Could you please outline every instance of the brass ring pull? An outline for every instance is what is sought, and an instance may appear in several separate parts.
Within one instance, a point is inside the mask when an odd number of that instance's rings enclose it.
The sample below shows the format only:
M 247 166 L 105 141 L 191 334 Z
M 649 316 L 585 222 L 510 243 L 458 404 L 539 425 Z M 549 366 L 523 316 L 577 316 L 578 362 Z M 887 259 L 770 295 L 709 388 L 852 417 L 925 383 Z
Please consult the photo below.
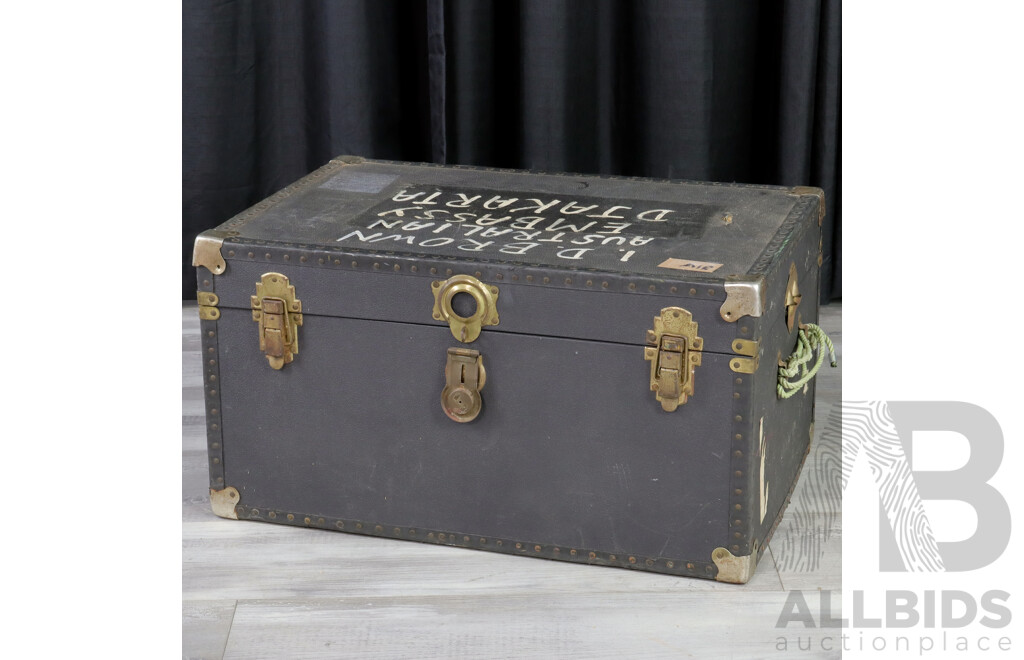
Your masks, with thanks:
M 496 304 L 498 293 L 498 287 L 485 284 L 471 275 L 460 274 L 443 281 L 433 281 L 431 284 L 434 297 L 433 319 L 448 322 L 453 336 L 460 341 L 466 343 L 473 342 L 479 335 L 483 325 L 497 325 L 499 320 Z M 452 300 L 458 293 L 465 293 L 473 297 L 476 303 L 476 310 L 471 317 L 463 317 L 456 313 L 452 306 Z

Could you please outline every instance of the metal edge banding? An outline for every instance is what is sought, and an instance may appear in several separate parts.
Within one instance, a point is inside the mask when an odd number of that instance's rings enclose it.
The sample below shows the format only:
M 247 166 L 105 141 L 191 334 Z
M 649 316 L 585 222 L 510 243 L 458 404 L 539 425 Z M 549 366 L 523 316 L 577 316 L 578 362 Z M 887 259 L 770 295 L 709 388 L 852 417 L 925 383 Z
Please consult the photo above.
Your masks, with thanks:
M 211 320 L 201 320 L 200 325 L 202 337 L 203 384 L 204 390 L 205 412 L 208 447 L 208 463 L 211 488 L 223 489 L 225 482 L 223 455 L 223 431 L 221 421 L 221 407 L 219 361 L 217 335 L 219 322 Z
M 732 372 L 733 404 L 731 408 L 732 422 L 730 426 L 730 470 L 728 508 L 728 538 L 720 545 L 736 556 L 750 555 L 753 543 L 753 513 L 750 506 L 753 477 L 752 473 L 753 457 L 751 450 L 753 446 L 753 421 L 747 418 L 752 414 L 753 383 L 757 370 L 751 374 Z M 738 330 L 746 329 L 749 334 L 751 329 L 744 324 Z M 756 336 L 759 328 L 755 325 L 753 332 Z
M 348 154 L 342 154 L 331 159 L 331 162 L 337 162 L 344 165 L 350 165 L 361 164 L 367 162 L 375 162 L 369 159 L 359 156 Z
M 575 547 L 531 542 L 415 527 L 393 525 L 295 512 L 278 509 L 237 504 L 234 509 L 237 519 L 314 528 L 441 545 L 601 566 L 634 569 L 680 576 L 715 579 L 716 565 L 709 560 L 683 560 L 598 551 Z
M 825 193 L 823 189 L 818 187 L 804 186 L 796 186 L 790 189 L 790 194 L 800 196 L 809 195 L 813 195 L 819 199 L 818 227 L 822 226 L 826 213 L 826 206 Z
M 716 182 L 682 179 L 674 179 L 589 173 L 555 172 L 539 170 L 503 168 L 454 164 L 442 164 L 427 162 L 410 162 L 363 158 L 355 156 L 340 156 L 335 158 L 352 165 L 358 163 L 391 165 L 407 167 L 422 167 L 465 170 L 506 174 L 540 175 L 556 177 L 584 178 L 610 180 L 650 182 L 665 184 L 680 184 L 710 186 L 715 187 L 769 190 L 793 194 L 793 188 L 785 186 L 728 182 Z
M 788 215 L 760 255 L 748 273 L 752 275 L 764 275 L 767 282 L 768 270 L 772 265 L 779 250 L 792 240 L 793 232 L 805 218 L 811 205 L 816 205 L 818 198 L 810 195 L 799 197 Z
M 262 263 L 270 267 L 294 266 L 301 267 L 326 267 L 343 270 L 397 274 L 434 278 L 449 277 L 458 274 L 469 274 L 483 281 L 500 287 L 503 283 L 575 290 L 657 295 L 723 301 L 727 296 L 722 278 L 692 278 L 685 280 L 667 280 L 648 275 L 609 272 L 597 270 L 562 269 L 518 262 L 476 261 L 468 262 L 442 258 L 436 255 L 363 252 L 347 248 L 332 248 L 302 244 L 285 244 L 269 241 L 235 237 L 225 247 L 229 261 Z
M 225 489 L 225 482 L 223 448 L 223 431 L 222 426 L 219 365 L 218 324 L 217 320 L 201 319 L 200 323 L 201 339 L 201 352 L 206 425 L 208 445 L 208 463 L 211 489 Z M 213 276 L 199 281 L 199 293 L 210 293 L 214 287 Z
M 220 230 L 236 231 L 257 216 L 294 194 L 321 182 L 327 175 L 349 163 L 336 160 L 332 160 L 274 194 L 246 210 L 232 217 L 216 228 Z

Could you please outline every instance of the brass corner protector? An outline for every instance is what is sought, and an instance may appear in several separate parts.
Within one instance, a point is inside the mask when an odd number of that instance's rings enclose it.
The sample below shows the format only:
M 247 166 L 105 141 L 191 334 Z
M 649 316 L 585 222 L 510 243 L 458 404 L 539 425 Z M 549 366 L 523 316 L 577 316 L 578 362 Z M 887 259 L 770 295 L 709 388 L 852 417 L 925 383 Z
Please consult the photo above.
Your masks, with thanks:
M 727 297 L 720 309 L 720 316 L 727 322 L 735 322 L 744 316 L 759 317 L 763 314 L 766 306 L 764 280 L 763 276 L 752 277 L 732 275 L 727 277 L 724 285 Z
M 790 189 L 790 194 L 798 196 L 809 195 L 816 195 L 819 199 L 819 204 L 818 225 L 821 226 L 826 213 L 825 193 L 821 188 L 806 186 L 797 186 Z
M 212 273 L 216 275 L 224 274 L 226 268 L 226 262 L 222 255 L 221 250 L 225 239 L 234 233 L 216 230 L 208 230 L 197 236 L 194 245 L 192 265 L 196 267 L 205 267 Z
M 745 584 L 751 579 L 756 568 L 757 554 L 756 549 L 749 555 L 735 557 L 727 548 L 719 547 L 712 552 L 712 560 L 719 570 L 715 577 L 716 581 L 738 584 Z
M 197 300 L 199 307 L 200 320 L 218 320 L 220 316 L 220 312 L 217 308 L 219 301 L 218 296 L 211 292 L 205 292 L 201 291 L 197 293 Z
M 230 519 L 238 519 L 235 508 L 239 502 L 240 496 L 238 491 L 233 487 L 228 487 L 221 490 L 210 489 L 210 500 L 213 513 L 220 517 Z
M 732 371 L 739 373 L 751 374 L 755 373 L 758 367 L 759 361 L 760 346 L 759 341 L 753 340 L 735 339 L 732 343 L 732 350 L 736 353 L 744 357 L 734 358 L 730 359 L 730 367 Z

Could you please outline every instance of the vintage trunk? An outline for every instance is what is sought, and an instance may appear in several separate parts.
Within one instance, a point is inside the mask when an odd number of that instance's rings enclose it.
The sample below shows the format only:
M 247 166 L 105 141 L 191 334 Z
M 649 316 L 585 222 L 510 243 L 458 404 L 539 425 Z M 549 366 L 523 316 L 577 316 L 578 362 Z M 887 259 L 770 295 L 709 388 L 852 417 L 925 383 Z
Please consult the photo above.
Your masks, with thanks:
M 196 240 L 213 511 L 222 517 L 289 524 L 583 563 L 739 582 L 748 581 L 788 501 L 809 445 L 813 420 L 814 382 L 786 400 L 777 395 L 778 362 L 793 352 L 801 324 L 816 323 L 823 201 L 821 190 L 407 164 L 342 156 Z

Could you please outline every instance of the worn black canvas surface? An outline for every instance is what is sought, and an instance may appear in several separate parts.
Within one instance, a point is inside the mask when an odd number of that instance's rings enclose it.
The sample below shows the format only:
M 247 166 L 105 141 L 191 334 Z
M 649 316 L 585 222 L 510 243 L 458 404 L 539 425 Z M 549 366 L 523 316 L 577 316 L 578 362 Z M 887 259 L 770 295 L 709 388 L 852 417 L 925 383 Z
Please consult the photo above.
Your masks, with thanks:
M 440 167 L 342 157 L 206 235 L 225 262 L 199 269 L 199 294 L 214 294 L 216 311 L 203 324 L 213 499 L 238 493 L 221 515 L 733 581 L 747 580 L 787 500 L 809 442 L 814 388 L 783 402 L 775 396 L 776 363 L 794 349 L 796 328 L 787 325 L 785 302 L 791 267 L 798 274 L 803 304 L 796 307 L 801 322 L 816 321 L 820 196 L 812 190 Z M 662 310 L 679 308 L 691 313 L 703 344 L 692 397 L 668 413 L 651 392 L 651 363 L 644 359 L 648 331 Z M 250 300 L 267 272 L 286 277 L 302 307 L 294 361 L 274 370 L 262 354 Z M 465 274 L 497 290 L 498 321 L 469 343 L 432 315 L 434 283 Z M 448 348 L 479 350 L 487 373 L 481 414 L 468 424 L 449 420 L 440 402 Z M 753 291 L 759 300 L 737 307 L 738 297 Z

